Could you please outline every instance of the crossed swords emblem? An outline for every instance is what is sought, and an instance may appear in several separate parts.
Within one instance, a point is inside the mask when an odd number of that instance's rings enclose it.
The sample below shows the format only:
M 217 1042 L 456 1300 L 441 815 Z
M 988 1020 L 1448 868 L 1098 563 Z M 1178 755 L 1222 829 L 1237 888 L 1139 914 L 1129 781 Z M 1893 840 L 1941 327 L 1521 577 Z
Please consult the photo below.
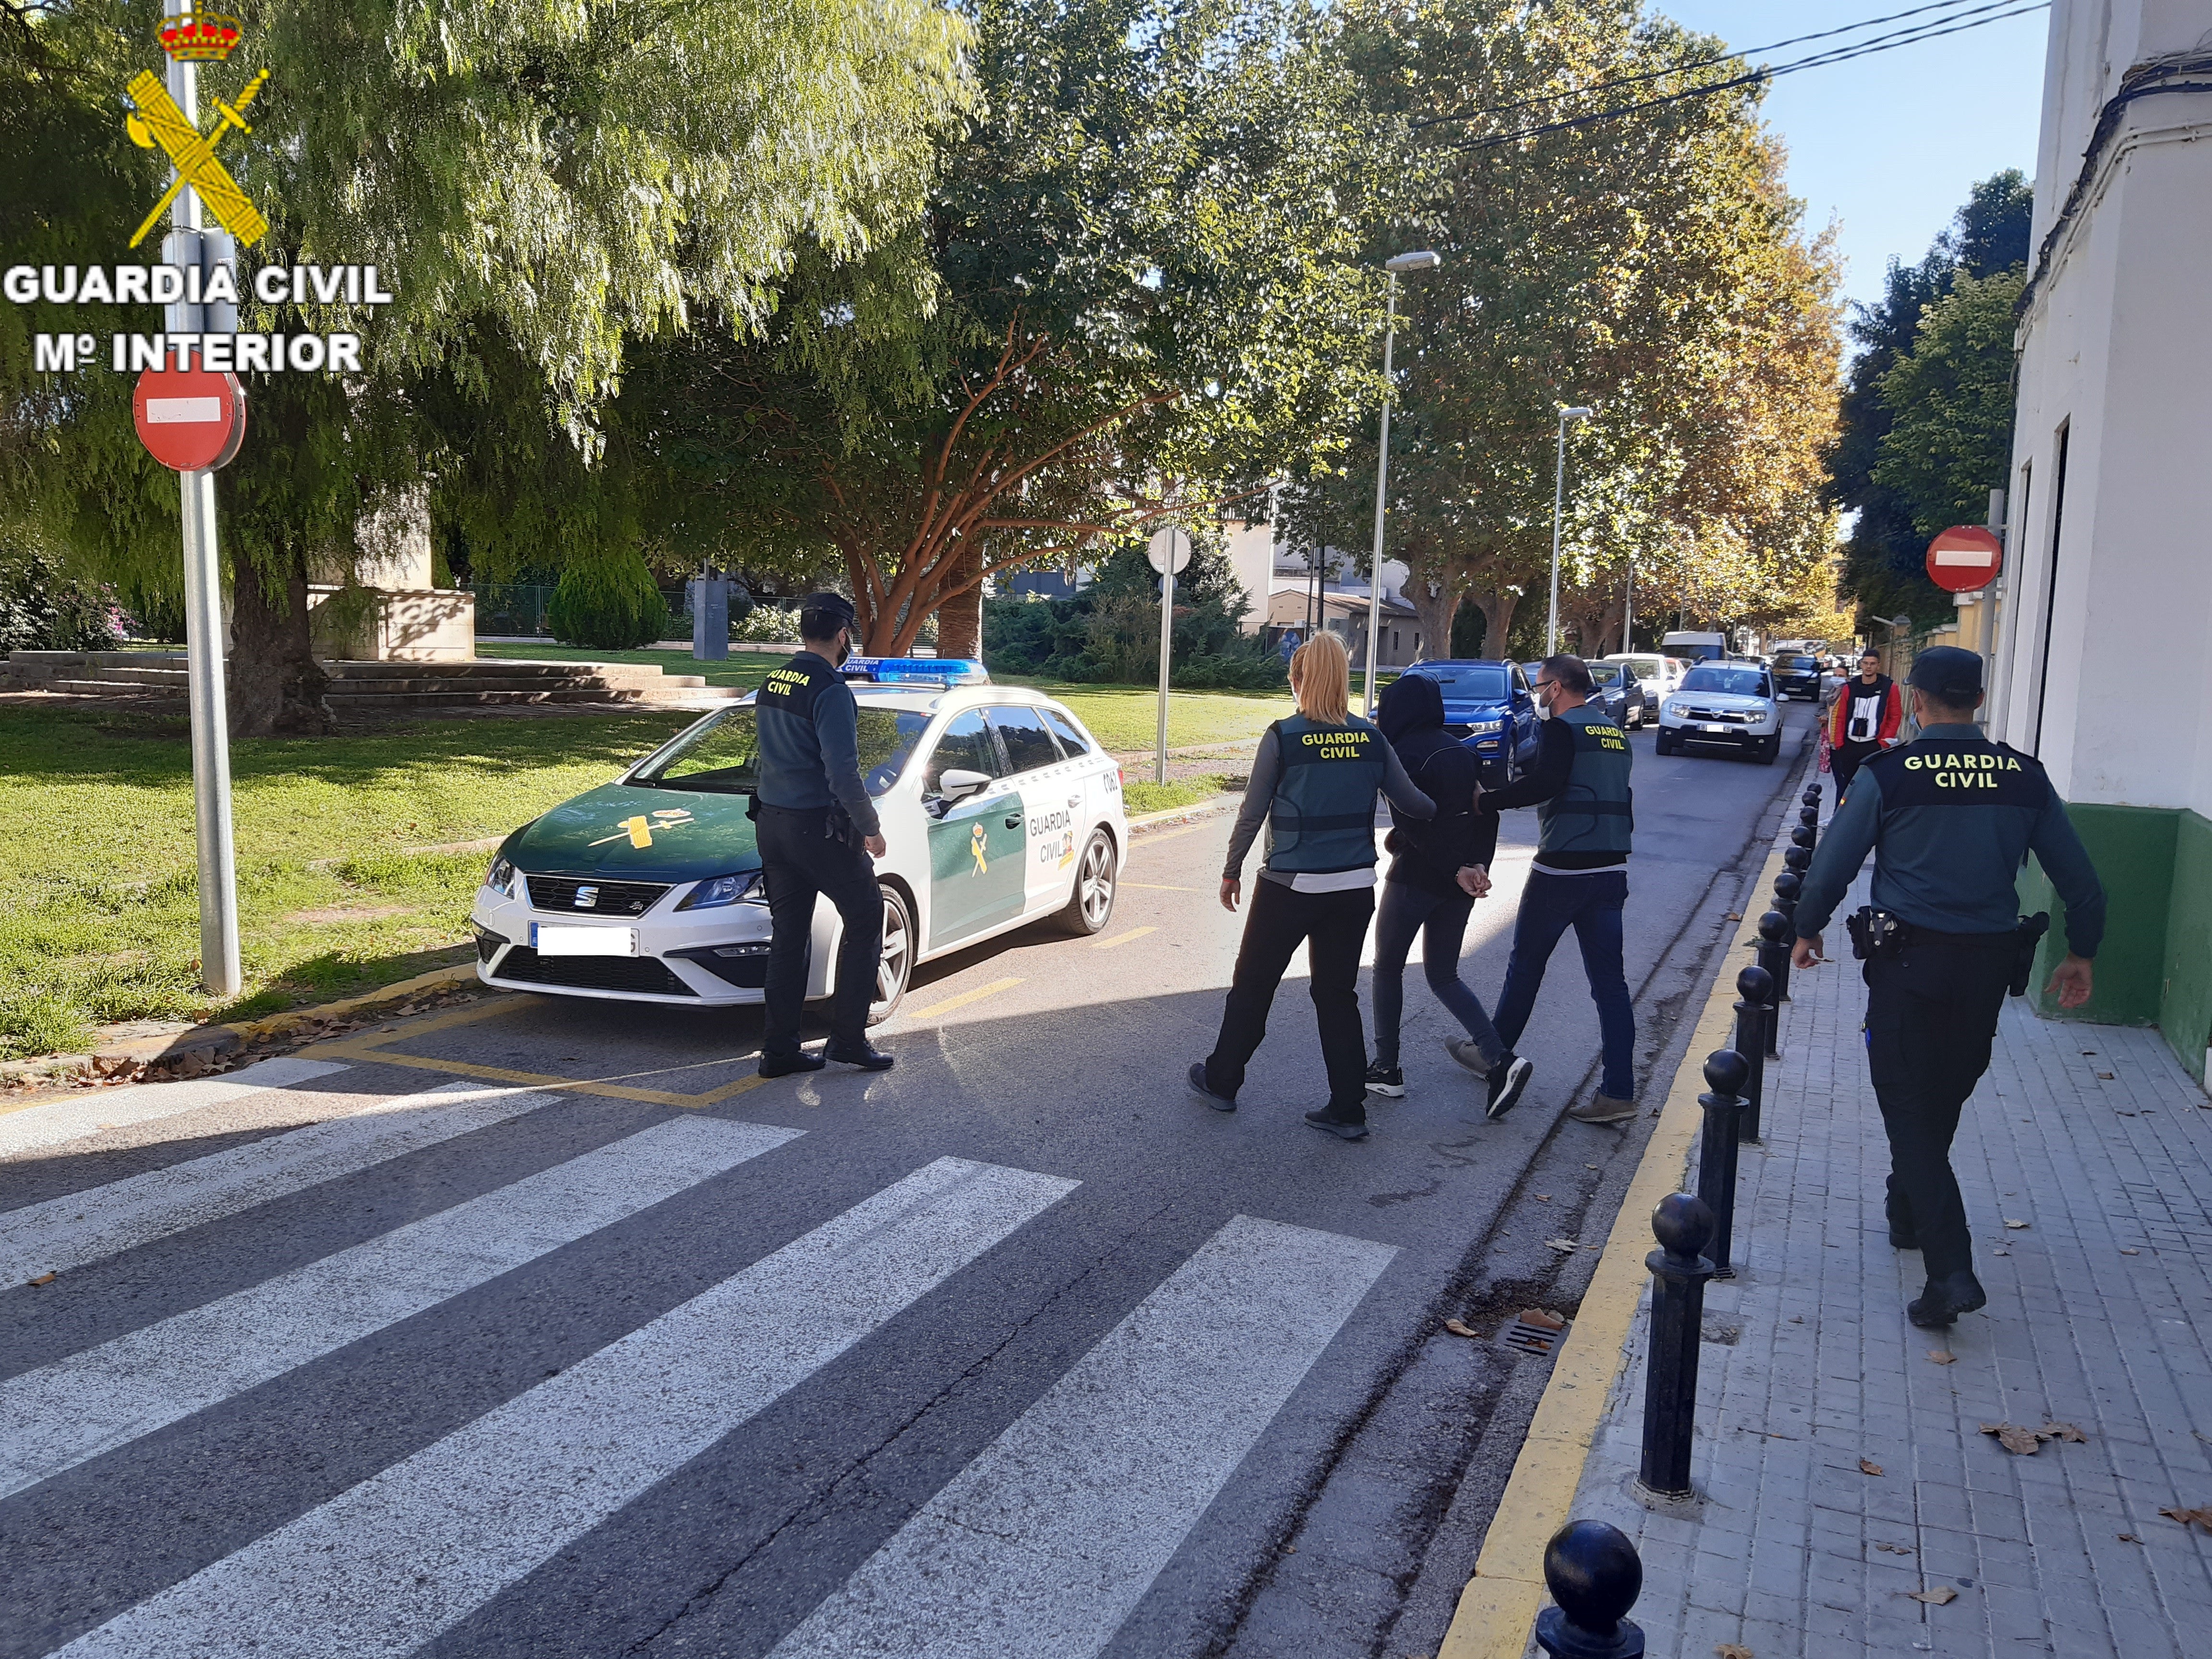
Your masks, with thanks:
M 264 69 L 249 82 L 233 105 L 213 99 L 219 118 L 211 132 L 200 134 L 155 75 L 143 70 L 129 83 L 128 94 L 134 111 L 125 120 L 130 137 L 143 148 L 158 147 L 167 154 L 177 175 L 129 242 L 133 248 L 144 240 L 182 189 L 191 185 L 218 222 L 243 245 L 252 246 L 268 231 L 267 222 L 216 156 L 216 147 L 228 131 L 252 131 L 243 115 L 269 76 Z

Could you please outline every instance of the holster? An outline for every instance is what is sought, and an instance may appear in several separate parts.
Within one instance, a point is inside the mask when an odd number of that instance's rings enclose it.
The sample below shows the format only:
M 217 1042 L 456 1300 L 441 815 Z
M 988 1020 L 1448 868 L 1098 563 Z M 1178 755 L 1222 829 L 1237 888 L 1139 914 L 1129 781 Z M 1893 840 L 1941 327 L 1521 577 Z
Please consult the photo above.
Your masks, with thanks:
M 848 848 L 860 846 L 861 838 L 854 818 L 842 803 L 833 801 L 825 811 L 823 832 L 826 839 Z
M 1880 956 L 1893 955 L 1902 950 L 1904 944 L 1904 923 L 1896 915 L 1868 905 L 1851 914 L 1846 920 L 1846 929 L 1851 940 L 1854 958 L 1863 961 Z
M 2008 988 L 2011 995 L 2022 996 L 2027 993 L 2039 944 L 2051 925 L 2048 912 L 2039 912 L 2032 916 L 2021 917 L 2016 926 L 2014 952 Z

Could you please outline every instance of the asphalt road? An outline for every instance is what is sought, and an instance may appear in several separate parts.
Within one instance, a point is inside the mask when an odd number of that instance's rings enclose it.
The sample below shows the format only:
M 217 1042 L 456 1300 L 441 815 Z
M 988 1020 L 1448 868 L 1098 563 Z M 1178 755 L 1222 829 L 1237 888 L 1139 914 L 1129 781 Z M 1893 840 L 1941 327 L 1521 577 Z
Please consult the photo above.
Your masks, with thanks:
M 978 1655 L 1432 1653 L 1545 1364 L 1438 1332 L 1449 1314 L 1490 1322 L 1534 1297 L 1571 1308 L 1584 1266 L 1547 1238 L 1601 1240 L 1644 1133 L 1561 1123 L 1559 1111 L 1595 1084 L 1596 1022 L 1572 948 L 1562 946 L 1522 1049 L 1538 1062 L 1529 1096 L 1503 1123 L 1484 1122 L 1480 1084 L 1444 1055 L 1445 1017 L 1409 973 L 1404 1101 L 1372 1103 L 1373 1136 L 1345 1145 L 1298 1121 L 1324 1091 L 1304 978 L 1288 980 L 1237 1114 L 1215 1114 L 1187 1095 L 1182 1073 L 1210 1047 L 1241 925 L 1214 902 L 1225 818 L 1139 836 L 1108 931 L 1092 941 L 1027 931 L 927 968 L 882 1041 L 897 1069 L 757 1082 L 756 1017 L 501 997 L 215 1079 L 118 1091 L 0 1115 L 1 1656 L 34 1655 Z M 1810 722 L 1798 712 L 1780 765 L 1637 751 L 1638 836 L 1626 924 L 1643 1086 L 1672 1073 L 1679 1012 L 1729 940 Z M 1515 814 L 1469 942 L 1468 981 L 1494 996 L 1535 826 Z

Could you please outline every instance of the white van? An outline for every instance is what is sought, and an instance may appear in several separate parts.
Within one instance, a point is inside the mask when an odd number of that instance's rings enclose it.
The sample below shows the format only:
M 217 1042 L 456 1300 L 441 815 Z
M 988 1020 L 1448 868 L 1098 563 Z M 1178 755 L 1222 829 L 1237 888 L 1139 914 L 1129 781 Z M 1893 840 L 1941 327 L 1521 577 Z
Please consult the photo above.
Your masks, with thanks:
M 1664 654 L 1682 658 L 1692 662 L 1723 659 L 1729 654 L 1727 636 L 1720 632 L 1676 631 L 1666 634 L 1662 638 L 1662 650 Z
M 1626 665 L 1656 699 L 1676 690 L 1688 665 L 1682 659 L 1654 653 L 1624 652 L 1607 654 L 1601 661 Z

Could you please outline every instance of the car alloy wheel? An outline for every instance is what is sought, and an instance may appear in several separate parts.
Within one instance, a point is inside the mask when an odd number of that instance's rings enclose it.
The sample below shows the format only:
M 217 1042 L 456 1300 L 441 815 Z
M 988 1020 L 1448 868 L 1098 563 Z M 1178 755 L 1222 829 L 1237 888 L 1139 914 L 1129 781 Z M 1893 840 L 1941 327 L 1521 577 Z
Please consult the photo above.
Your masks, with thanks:
M 915 956 L 915 929 L 904 897 L 893 886 L 879 886 L 883 906 L 882 941 L 874 998 L 869 1009 L 868 1024 L 874 1025 L 890 1018 L 903 998 L 910 981 Z
M 1112 840 L 1104 830 L 1095 830 L 1085 847 L 1072 889 L 1070 901 L 1061 915 L 1066 930 L 1079 936 L 1094 935 L 1103 929 L 1111 916 L 1116 890 L 1116 861 Z

